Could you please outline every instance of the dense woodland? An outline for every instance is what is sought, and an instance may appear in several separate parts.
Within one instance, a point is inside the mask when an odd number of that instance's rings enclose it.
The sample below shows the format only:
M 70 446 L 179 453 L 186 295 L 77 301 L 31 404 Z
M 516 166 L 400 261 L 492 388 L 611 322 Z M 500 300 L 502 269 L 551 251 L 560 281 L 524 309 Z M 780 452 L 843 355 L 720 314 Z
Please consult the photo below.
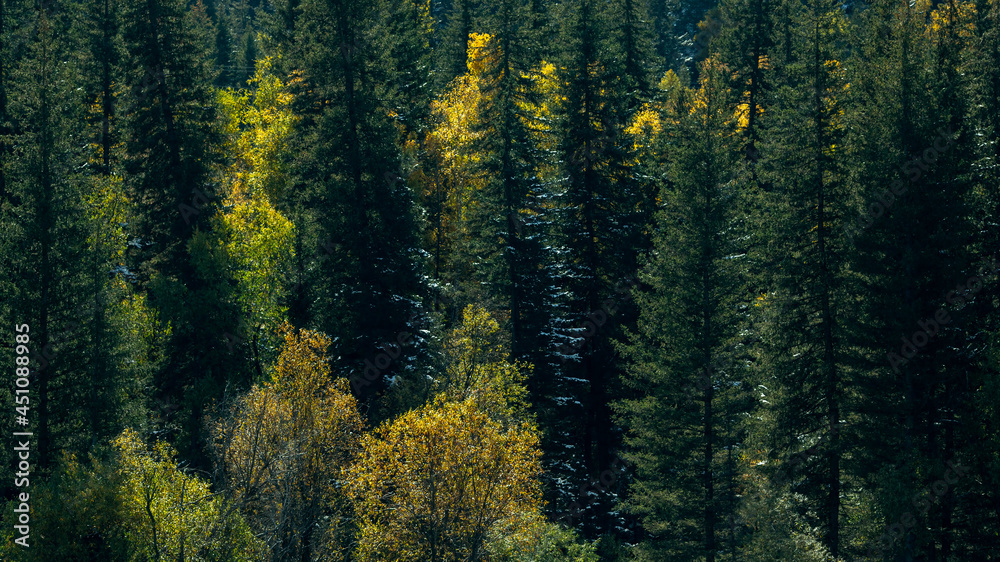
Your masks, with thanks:
M 707 561 L 1000 561 L 1000 1 L 984 0 L 196 0 L 0 0 L 0 312 L 6 383 L 0 386 L 4 432 L 32 431 L 30 484 L 16 484 L 16 437 L 3 439 L 1 559 L 15 561 Z M 20 345 L 28 348 L 28 399 L 14 392 Z M 19 494 L 30 493 L 30 535 L 17 530 Z

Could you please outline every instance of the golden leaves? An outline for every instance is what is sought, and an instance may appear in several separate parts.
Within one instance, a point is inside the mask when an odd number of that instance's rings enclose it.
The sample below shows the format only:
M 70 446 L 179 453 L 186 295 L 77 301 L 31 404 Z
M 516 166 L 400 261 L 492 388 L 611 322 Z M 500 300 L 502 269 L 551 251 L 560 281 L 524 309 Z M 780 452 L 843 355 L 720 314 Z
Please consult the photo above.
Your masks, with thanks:
M 445 347 L 447 362 L 444 376 L 440 382 L 441 390 L 449 400 L 474 399 L 483 411 L 489 413 L 494 419 L 506 422 L 523 417 L 527 409 L 526 390 L 522 384 L 532 366 L 507 360 L 508 353 L 501 341 L 501 331 L 498 324 L 484 308 L 474 305 L 468 305 L 463 312 L 463 323 L 451 333 Z
M 928 37 L 935 38 L 940 41 L 943 34 L 950 28 L 956 29 L 958 37 L 969 41 L 975 36 L 976 6 L 974 2 L 968 1 L 951 3 L 942 3 L 932 10 L 929 4 L 926 8 L 930 11 L 928 24 L 925 29 L 925 33 Z
M 354 468 L 348 488 L 359 518 L 360 530 L 357 554 L 359 560 L 471 560 L 482 549 L 487 531 L 496 526 L 504 527 L 526 519 L 523 514 L 537 511 L 541 506 L 541 491 L 538 479 L 541 469 L 537 435 L 531 429 L 519 427 L 504 428 L 479 409 L 473 398 L 457 402 L 441 400 L 406 414 L 363 439 L 360 459 Z
M 336 537 L 340 532 L 340 517 L 322 518 L 339 513 L 341 472 L 354 460 L 364 425 L 346 380 L 331 381 L 326 350 L 331 342 L 326 335 L 308 330 L 297 331 L 285 323 L 280 329 L 284 342 L 272 380 L 262 386 L 256 386 L 234 406 L 228 419 L 213 423 L 213 436 L 216 453 L 223 462 L 234 498 L 251 519 L 256 531 L 267 537 L 269 544 L 295 533 L 311 533 L 322 525 L 322 533 Z
M 221 498 L 211 492 L 207 482 L 193 475 L 186 474 L 178 468 L 174 451 L 167 443 L 157 442 L 150 451 L 134 431 L 127 429 L 112 443 L 120 458 L 119 472 L 122 478 L 121 497 L 127 536 L 137 556 L 148 559 L 177 559 L 202 560 L 215 558 L 208 553 L 223 546 L 212 542 L 219 540 L 216 534 L 220 527 L 226 525 L 226 514 L 222 511 Z M 251 559 L 247 555 L 260 547 L 248 537 L 242 537 L 247 540 L 245 552 L 236 551 L 236 560 Z
M 662 132 L 663 128 L 660 108 L 655 105 L 646 102 L 631 118 L 625 130 L 626 134 L 634 138 L 634 149 L 640 150 L 651 145 L 652 141 Z
M 431 403 L 388 422 L 361 440 L 362 451 L 346 485 L 357 514 L 360 532 L 356 554 L 359 560 L 478 560 L 488 538 L 520 544 L 538 535 L 541 503 L 539 476 L 541 471 L 537 429 L 523 418 L 525 388 L 521 384 L 526 365 L 510 362 L 499 325 L 482 307 L 470 306 L 464 310 L 463 323 L 451 333 L 445 346 L 446 366 L 439 393 Z
M 249 90 L 226 90 L 219 93 L 220 104 L 226 117 L 227 149 L 233 162 L 226 171 L 226 196 L 219 215 L 215 216 L 215 242 L 222 252 L 216 261 L 223 261 L 239 287 L 238 296 L 244 316 L 256 327 L 262 324 L 274 326 L 281 320 L 284 311 L 279 304 L 283 275 L 294 254 L 294 224 L 274 208 L 271 202 L 282 193 L 287 183 L 286 158 L 288 150 L 287 142 L 295 122 L 291 108 L 292 96 L 280 79 L 271 73 L 272 58 L 260 60 Z M 201 250 L 208 251 L 213 242 L 207 242 Z

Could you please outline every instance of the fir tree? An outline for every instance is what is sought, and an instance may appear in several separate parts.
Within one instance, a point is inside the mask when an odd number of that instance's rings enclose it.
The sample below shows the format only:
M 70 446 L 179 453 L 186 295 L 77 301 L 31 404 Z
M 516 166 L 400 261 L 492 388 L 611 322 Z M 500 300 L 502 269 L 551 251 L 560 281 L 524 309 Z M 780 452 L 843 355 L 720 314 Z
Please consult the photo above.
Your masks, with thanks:
M 648 224 L 653 197 L 647 182 L 636 181 L 632 139 L 624 130 L 636 92 L 623 88 L 622 46 L 611 33 L 616 18 L 621 19 L 620 7 L 582 0 L 562 5 L 555 16 L 561 28 L 559 56 L 556 60 L 560 99 L 555 112 L 554 147 L 558 160 L 553 217 L 561 269 L 557 280 L 565 295 L 565 312 L 555 329 L 560 338 L 560 356 L 566 362 L 554 380 L 565 409 L 558 417 L 564 420 L 582 416 L 585 423 L 554 430 L 561 456 L 571 454 L 571 459 L 554 461 L 573 475 L 558 476 L 571 484 L 559 491 L 568 505 L 579 497 L 578 486 L 611 467 L 617 436 L 608 403 L 613 399 L 617 372 L 611 340 L 635 320 L 636 308 L 620 288 L 631 282 L 638 268 L 638 257 L 648 246 Z M 610 532 L 617 523 L 608 515 L 610 499 L 604 497 L 595 510 L 596 520 L 583 520 L 588 537 Z M 583 412 L 572 412 L 578 403 Z
M 179 429 L 177 447 L 194 462 L 207 463 L 198 439 L 204 404 L 221 392 L 227 382 L 247 379 L 241 372 L 247 364 L 231 361 L 226 333 L 236 332 L 242 321 L 231 298 L 232 288 L 219 280 L 211 251 L 199 243 L 199 232 L 206 232 L 219 195 L 212 171 L 218 160 L 219 132 L 212 86 L 215 77 L 210 65 L 211 38 L 205 35 L 207 13 L 201 10 L 189 10 L 179 0 L 127 1 L 122 3 L 122 40 L 128 56 L 123 64 L 126 86 L 118 114 L 125 143 L 123 166 L 128 196 L 137 211 L 127 230 L 132 250 L 125 263 L 149 297 L 162 322 L 172 326 L 170 340 L 164 352 L 168 359 L 154 379 L 162 414 L 175 430 Z M 174 415 L 181 402 L 187 406 Z
M 342 358 L 334 374 L 351 377 L 366 406 L 376 406 L 369 412 L 373 420 L 385 415 L 386 403 L 373 400 L 391 385 L 422 384 L 415 374 L 416 357 L 426 352 L 426 341 L 418 331 L 426 292 L 421 282 L 412 195 L 403 172 L 396 125 L 381 93 L 392 86 L 395 49 L 386 48 L 389 37 L 380 4 L 369 0 L 350 0 L 338 3 L 306 2 L 295 25 L 295 41 L 284 46 L 296 79 L 292 86 L 301 120 L 299 139 L 302 155 L 295 184 L 289 192 L 301 244 L 310 291 L 301 294 L 307 325 L 318 327 L 334 338 L 334 355 Z
M 791 5 L 795 33 L 790 37 L 792 58 L 784 60 L 772 108 L 762 116 L 767 126 L 763 175 L 774 190 L 763 198 L 770 227 L 767 231 L 768 244 L 763 261 L 771 266 L 762 300 L 763 320 L 759 384 L 769 389 L 767 400 L 774 426 L 766 428 L 776 457 L 767 461 L 785 470 L 784 461 L 806 448 L 814 453 L 789 476 L 792 493 L 807 498 L 803 516 L 822 530 L 823 541 L 832 556 L 839 556 L 843 490 L 842 448 L 838 428 L 847 415 L 842 401 L 852 357 L 848 332 L 852 327 L 848 264 L 853 248 L 842 227 L 850 202 L 843 160 L 844 110 L 849 92 L 842 60 L 845 56 L 842 8 L 837 2 L 820 1 Z M 758 110 L 741 105 L 741 120 L 746 128 L 744 146 L 753 151 L 761 135 Z M 751 55 L 748 87 L 760 81 L 760 54 Z M 743 103 L 757 104 L 752 92 Z
M 847 143 L 851 149 L 850 180 L 857 191 L 858 220 L 848 232 L 856 238 L 851 266 L 859 282 L 858 328 L 852 329 L 853 344 L 860 354 L 855 392 L 844 396 L 857 397 L 858 426 L 844 435 L 858 446 L 847 469 L 868 487 L 886 520 L 877 522 L 878 528 L 895 524 L 904 513 L 915 511 L 909 501 L 945 470 L 945 461 L 961 462 L 956 431 L 964 418 L 966 378 L 970 368 L 966 340 L 970 335 L 947 297 L 975 266 L 969 240 L 967 155 L 972 154 L 961 119 L 966 113 L 965 101 L 957 96 L 957 27 L 940 19 L 951 8 L 875 3 L 862 14 L 851 89 L 857 93 Z M 952 556 L 954 497 L 949 497 L 910 535 L 873 548 L 910 557 L 930 556 L 930 551 Z M 945 304 L 948 322 L 934 314 Z
M 735 345 L 740 327 L 741 263 L 736 229 L 740 195 L 733 180 L 733 119 L 722 70 L 706 62 L 703 66 L 703 82 L 700 89 L 677 98 L 676 126 L 665 132 L 661 146 L 672 146 L 666 182 L 661 187 L 662 208 L 657 215 L 654 248 L 639 278 L 647 289 L 635 293 L 641 311 L 638 326 L 621 349 L 629 364 L 624 382 L 639 395 L 616 404 L 620 420 L 627 429 L 628 460 L 636 465 L 635 478 L 625 505 L 639 517 L 649 537 L 637 551 L 641 560 L 716 559 L 724 549 L 724 536 L 732 543 L 735 509 L 731 498 L 736 457 L 740 454 L 737 412 L 746 411 L 746 382 L 740 379 L 740 352 Z

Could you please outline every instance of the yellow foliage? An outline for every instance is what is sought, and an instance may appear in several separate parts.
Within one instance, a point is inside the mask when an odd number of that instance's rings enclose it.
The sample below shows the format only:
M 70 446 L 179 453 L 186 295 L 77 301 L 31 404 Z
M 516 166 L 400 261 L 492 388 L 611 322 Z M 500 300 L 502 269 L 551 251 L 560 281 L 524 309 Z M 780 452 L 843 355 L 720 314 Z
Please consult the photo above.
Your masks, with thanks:
M 209 248 L 218 246 L 229 269 L 229 275 L 237 282 L 239 299 L 244 318 L 249 318 L 253 327 L 264 325 L 276 326 L 285 313 L 279 304 L 284 271 L 294 254 L 294 224 L 273 207 L 272 200 L 282 193 L 287 182 L 285 160 L 288 150 L 287 141 L 295 121 L 290 105 L 292 96 L 280 79 L 271 73 L 271 58 L 259 60 L 256 72 L 250 83 L 252 90 L 226 90 L 219 93 L 220 104 L 226 117 L 227 148 L 232 164 L 226 171 L 225 196 L 220 214 L 215 217 L 214 241 L 205 241 Z
M 557 135 L 553 134 L 559 104 L 564 103 L 566 99 L 563 93 L 563 85 L 555 65 L 543 60 L 536 68 L 521 74 L 525 80 L 520 87 L 530 90 L 534 95 L 523 95 L 514 97 L 519 113 L 519 117 L 534 146 L 543 151 L 551 151 L 557 148 Z M 549 180 L 557 176 L 559 167 L 557 162 L 543 160 L 538 163 L 537 175 L 541 178 Z
M 495 61 L 498 52 L 492 45 L 490 34 L 470 34 L 468 57 L 469 72 L 453 80 L 450 87 L 439 99 L 432 102 L 431 108 L 437 124 L 429 135 L 442 150 L 443 165 L 451 169 L 467 167 L 466 163 L 475 161 L 473 146 L 484 135 L 483 131 L 474 131 L 483 103 L 484 71 L 488 65 Z
M 481 78 L 484 74 L 488 66 L 497 61 L 499 56 L 499 50 L 493 42 L 490 34 L 471 33 L 469 36 L 469 45 L 467 53 L 468 59 L 468 74 L 472 76 Z
M 94 189 L 87 194 L 86 201 L 90 221 L 93 226 L 88 242 L 92 248 L 110 251 L 110 259 L 122 264 L 127 246 L 127 235 L 124 226 L 129 220 L 131 204 L 126 194 L 121 176 L 111 175 L 95 177 Z
M 498 324 L 484 308 L 474 305 L 468 305 L 463 312 L 463 323 L 453 331 L 445 345 L 447 364 L 444 378 L 440 381 L 441 389 L 449 399 L 459 401 L 471 398 L 477 402 L 482 410 L 490 414 L 494 419 L 506 421 L 522 417 L 527 408 L 525 400 L 527 392 L 522 384 L 531 365 L 508 361 L 508 353 L 501 341 L 501 331 Z
M 254 319 L 254 325 L 264 322 L 272 325 L 280 320 L 284 311 L 279 305 L 282 274 L 293 256 L 294 225 L 282 215 L 263 196 L 248 196 L 237 200 L 227 199 L 228 212 L 219 217 L 217 232 L 231 266 L 230 276 L 238 282 L 240 300 L 244 315 Z
M 576 532 L 557 523 L 548 522 L 542 513 L 526 513 L 520 518 L 511 521 L 508 527 L 495 526 L 486 546 L 489 556 L 484 560 L 510 561 L 599 562 L 600 558 L 596 552 L 596 543 L 579 542 Z
M 728 115 L 724 115 L 728 106 L 722 103 L 717 83 L 721 76 L 730 75 L 731 71 L 727 65 L 710 56 L 701 63 L 702 76 L 698 89 L 687 90 L 689 95 L 678 96 L 678 110 L 685 109 L 689 115 L 696 115 L 701 122 L 708 125 L 711 120 L 718 119 L 729 121 Z M 741 113 L 745 116 L 746 104 L 737 107 L 736 115 L 731 116 L 734 120 L 739 121 Z
M 481 127 L 480 117 L 489 103 L 483 92 L 486 88 L 484 70 L 495 62 L 498 52 L 495 41 L 485 34 L 471 34 L 468 55 L 469 72 L 454 79 L 447 90 L 431 103 L 433 126 L 424 139 L 427 167 L 413 175 L 412 181 L 421 187 L 421 194 L 426 206 L 438 218 L 430 229 L 428 244 L 445 254 L 454 242 L 465 237 L 467 225 L 465 220 L 476 200 L 476 193 L 484 187 L 487 178 L 477 169 L 480 160 L 478 148 L 486 131 Z
M 972 40 L 975 34 L 976 7 L 973 1 L 962 1 L 954 3 L 942 3 L 935 9 L 930 12 L 929 22 L 924 31 L 930 37 L 939 39 L 947 28 L 955 26 L 957 36 L 965 40 Z
M 649 146 L 653 140 L 662 132 L 663 124 L 660 117 L 661 113 L 661 109 L 655 105 L 646 102 L 632 117 L 625 130 L 626 134 L 630 136 L 634 139 L 634 149 L 640 150 Z
M 353 461 L 364 425 L 345 378 L 331 382 L 326 351 L 330 343 L 328 336 L 307 330 L 297 332 L 286 324 L 281 327 L 284 345 L 271 381 L 263 386 L 256 386 L 234 406 L 229 419 L 213 423 L 214 447 L 223 464 L 234 496 L 256 532 L 264 537 L 272 549 L 279 548 L 289 557 L 299 558 L 305 548 L 304 537 L 311 534 L 311 548 L 326 550 L 328 556 L 339 557 L 339 543 L 346 532 L 337 516 L 344 504 L 339 489 L 343 470 Z
M 221 549 L 231 549 L 234 545 L 218 545 L 216 531 L 226 523 L 220 497 L 211 493 L 207 482 L 193 475 L 186 474 L 177 467 L 176 454 L 166 443 L 158 442 L 150 451 L 134 431 L 128 429 L 112 442 L 120 458 L 120 473 L 122 480 L 121 499 L 125 517 L 125 532 L 133 551 L 133 560 L 217 560 Z M 243 547 L 230 554 L 232 560 L 255 560 L 262 554 L 259 543 L 246 535 Z
M 279 196 L 287 180 L 283 156 L 288 150 L 287 141 L 293 129 L 296 119 L 290 107 L 293 96 L 279 78 L 272 73 L 273 60 L 269 57 L 258 61 L 254 77 L 250 81 L 251 89 L 237 90 L 224 90 L 219 92 L 219 101 L 226 119 L 227 151 L 233 163 L 228 171 L 229 188 L 230 192 L 256 191 L 263 190 L 270 200 Z
M 745 101 L 737 104 L 735 115 L 736 123 L 738 130 L 746 129 L 749 125 L 750 109 L 749 101 Z M 764 55 L 758 58 L 757 64 L 757 68 L 761 70 L 766 70 L 770 68 L 768 57 Z M 764 108 L 760 105 L 756 104 L 756 115 L 760 115 L 764 113 Z M 742 99 L 749 99 L 749 90 L 742 93 Z M 750 85 L 750 80 L 748 77 L 745 84 L 748 88 Z
M 683 87 L 679 78 L 672 69 L 666 71 L 658 84 L 658 89 L 669 94 L 676 89 Z
M 743 130 L 749 126 L 749 103 L 741 103 L 737 105 L 736 114 L 737 126 L 739 130 Z M 758 116 L 764 112 L 763 106 L 757 105 L 757 112 Z
M 729 71 L 725 64 L 717 61 L 714 57 L 710 56 L 701 63 L 702 73 L 702 78 L 698 88 L 691 90 L 691 96 L 687 107 L 689 114 L 694 114 L 699 113 L 706 116 L 706 112 L 711 105 L 709 98 L 714 91 L 709 84 L 709 76 L 716 73 L 721 72 L 728 75 Z
M 356 558 L 361 561 L 459 561 L 481 559 L 486 538 L 492 529 L 500 529 L 509 534 L 529 534 L 530 513 L 538 513 L 542 505 L 539 478 L 542 470 L 537 436 L 533 427 L 526 426 L 505 428 L 480 410 L 473 398 L 458 402 L 448 402 L 441 397 L 435 403 L 410 412 L 365 437 L 362 442 L 363 451 L 352 471 L 353 477 L 347 486 L 358 517 L 359 531 Z

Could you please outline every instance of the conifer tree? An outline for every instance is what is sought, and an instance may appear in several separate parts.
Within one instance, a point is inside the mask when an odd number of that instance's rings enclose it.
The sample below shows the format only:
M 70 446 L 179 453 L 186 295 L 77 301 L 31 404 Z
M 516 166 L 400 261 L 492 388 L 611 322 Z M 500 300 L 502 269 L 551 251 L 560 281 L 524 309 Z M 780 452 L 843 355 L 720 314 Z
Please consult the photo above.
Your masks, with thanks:
M 19 124 L 13 161 L 7 167 L 9 188 L 20 204 L 6 210 L 4 233 L 8 247 L 19 249 L 6 254 L 4 268 L 13 281 L 8 298 L 14 305 L 10 312 L 24 316 L 23 321 L 12 317 L 10 322 L 27 323 L 31 328 L 31 343 L 35 353 L 34 399 L 30 409 L 38 437 L 38 466 L 44 470 L 54 461 L 55 452 L 64 444 L 72 409 L 59 398 L 70 397 L 69 389 L 74 382 L 66 351 L 74 346 L 73 338 L 64 336 L 74 302 L 78 302 L 83 292 L 82 245 L 85 235 L 81 195 L 85 181 L 79 171 L 82 155 L 72 140 L 80 138 L 83 100 L 68 89 L 77 77 L 61 61 L 74 47 L 64 34 L 70 23 L 64 11 L 42 6 L 23 21 L 25 55 L 11 71 L 14 87 L 9 100 L 10 119 Z M 31 270 L 37 272 L 36 281 L 27 285 Z
M 8 183 L 17 204 L 3 208 L 3 246 L 20 249 L 4 253 L 2 267 L 10 283 L 4 286 L 4 301 L 12 304 L 3 314 L 13 322 L 29 324 L 34 376 L 26 417 L 36 426 L 39 467 L 47 471 L 60 451 L 82 453 L 120 431 L 125 423 L 140 425 L 144 420 L 142 385 L 151 368 L 146 351 L 144 307 L 117 273 L 125 239 L 115 235 L 126 216 L 120 188 L 103 171 L 101 150 L 87 144 L 96 136 L 87 131 L 87 98 L 83 88 L 74 87 L 83 82 L 80 70 L 64 62 L 86 47 L 74 23 L 75 10 L 63 4 L 47 6 L 26 14 L 21 31 L 25 54 L 10 71 L 17 87 L 10 92 L 10 115 L 20 130 L 13 137 L 16 158 L 6 168 Z M 88 167 L 98 174 L 87 175 Z
M 187 457 L 198 464 L 207 463 L 199 439 L 204 403 L 220 395 L 227 382 L 247 379 L 241 371 L 247 363 L 231 361 L 226 333 L 236 332 L 241 323 L 231 287 L 217 275 L 216 253 L 199 242 L 199 233 L 210 231 L 210 221 L 219 197 L 218 179 L 211 176 L 219 158 L 220 132 L 212 86 L 215 77 L 210 64 L 210 38 L 198 32 L 205 29 L 207 15 L 177 0 L 127 1 L 121 3 L 122 41 L 128 56 L 124 62 L 125 90 L 118 108 L 125 148 L 123 168 L 128 196 L 137 211 L 127 230 L 132 251 L 125 264 L 147 294 L 161 321 L 172 329 L 164 354 L 168 358 L 154 379 L 162 416 L 177 431 L 175 446 Z
M 406 50 L 391 47 L 381 3 L 370 0 L 347 0 L 335 3 L 305 2 L 295 24 L 294 41 L 283 46 L 294 79 L 291 85 L 300 127 L 292 150 L 301 154 L 288 203 L 300 241 L 306 288 L 293 306 L 306 311 L 306 325 L 319 328 L 333 337 L 334 355 L 342 358 L 334 374 L 360 380 L 354 389 L 361 394 L 373 421 L 384 415 L 385 403 L 372 401 L 392 384 L 419 381 L 423 377 L 398 375 L 415 373 L 417 356 L 428 352 L 419 325 L 426 291 L 421 283 L 412 194 L 403 170 L 396 119 L 398 115 L 381 93 L 393 87 L 394 55 Z
M 703 81 L 699 90 L 682 92 L 676 99 L 675 125 L 665 130 L 660 146 L 672 146 L 665 183 L 661 187 L 654 248 L 639 277 L 647 289 L 635 291 L 640 313 L 638 326 L 621 349 L 629 364 L 625 382 L 638 396 L 615 404 L 621 421 L 626 428 L 627 459 L 636 465 L 636 473 L 625 505 L 640 518 L 648 537 L 637 550 L 641 560 L 684 559 L 716 560 L 733 537 L 732 481 L 735 476 L 732 454 L 739 454 L 738 412 L 746 411 L 745 382 L 741 378 L 739 352 L 734 346 L 740 327 L 741 263 L 736 229 L 740 197 L 733 179 L 735 125 L 722 68 L 703 62 Z
M 6 173 L 4 164 L 8 157 L 8 150 L 7 137 L 9 133 L 7 106 L 7 82 L 6 77 L 9 66 L 8 59 L 10 55 L 8 23 L 10 17 L 6 3 L 0 0 L 0 207 L 10 200 L 10 195 L 7 189 Z
M 450 5 L 444 15 L 444 24 L 435 50 L 438 54 L 439 84 L 443 86 L 456 77 L 464 74 L 469 71 L 467 62 L 471 34 L 480 31 L 477 26 L 479 17 L 480 5 L 476 0 L 451 0 Z
M 647 0 L 622 0 L 613 7 L 618 24 L 615 31 L 623 58 L 620 80 L 623 91 L 630 99 L 627 109 L 634 109 L 640 100 L 646 100 L 653 92 L 653 70 L 660 66 L 654 43 L 649 6 Z
M 965 122 L 973 137 L 980 139 L 972 147 L 976 156 L 969 169 L 973 195 L 970 208 L 973 212 L 975 239 L 973 246 L 977 263 L 995 269 L 994 257 L 1000 244 L 1000 232 L 997 228 L 997 218 L 1000 214 L 1000 201 L 995 190 L 988 187 L 997 185 L 1000 180 L 1000 65 L 1000 4 L 991 1 L 960 4 L 961 15 L 953 25 L 961 38 L 965 36 L 962 67 L 965 71 L 969 112 Z M 967 498 L 952 522 L 957 529 L 953 547 L 956 555 L 970 559 L 986 556 L 998 548 L 997 521 L 985 516 L 985 510 L 1000 489 L 995 474 L 996 435 L 984 421 L 995 415 L 997 368 L 996 339 L 1000 318 L 994 298 L 979 298 L 975 304 L 975 319 L 966 318 L 970 355 L 978 356 L 965 390 L 970 396 L 962 434 L 971 470 L 987 476 L 977 481 L 966 479 Z M 995 279 L 983 283 L 997 283 Z
M 762 194 L 771 229 L 766 229 L 767 245 L 763 261 L 771 266 L 763 298 L 759 384 L 773 390 L 767 398 L 774 426 L 763 430 L 772 436 L 771 447 L 777 457 L 767 462 L 779 465 L 805 448 L 815 452 L 790 476 L 791 492 L 806 498 L 803 517 L 822 530 L 823 541 L 832 556 L 839 556 L 843 490 L 842 446 L 837 427 L 847 416 L 842 399 L 852 361 L 848 332 L 853 325 L 850 315 L 851 290 L 847 266 L 853 247 L 841 226 L 849 209 L 849 196 L 844 163 L 844 111 L 849 93 L 843 64 L 845 39 L 842 7 L 836 2 L 816 1 L 790 6 L 795 33 L 786 39 L 791 41 L 791 59 L 783 60 L 779 85 L 771 109 L 762 116 L 767 127 L 763 173 L 774 192 Z M 762 133 L 748 131 L 760 117 L 754 107 L 740 117 L 748 133 L 744 143 L 748 150 L 755 150 Z M 749 87 L 762 78 L 751 70 Z M 758 67 L 763 61 L 751 59 L 750 64 Z M 744 103 L 756 104 L 753 94 Z
M 679 0 L 668 0 L 661 2 L 650 2 L 651 16 L 654 18 L 658 53 L 666 61 L 667 67 L 674 70 L 680 75 L 687 75 L 687 70 L 697 72 L 696 63 L 704 59 L 707 54 L 707 46 L 717 32 L 718 27 L 714 24 L 708 26 L 712 31 L 707 33 L 702 29 L 701 22 L 710 22 L 717 19 L 716 0 L 696 0 L 691 2 Z
M 625 294 L 638 268 L 638 255 L 648 247 L 648 225 L 653 197 L 649 183 L 636 181 L 632 139 L 624 131 L 635 92 L 623 89 L 620 77 L 624 75 L 622 47 L 613 34 L 615 18 L 621 18 L 620 6 L 581 0 L 561 5 L 555 16 L 560 28 L 556 76 L 559 85 L 554 113 L 554 150 L 557 160 L 552 216 L 556 248 L 560 255 L 557 283 L 563 290 L 564 311 L 553 330 L 561 338 L 559 354 L 565 365 L 552 377 L 553 397 L 559 401 L 561 412 L 554 416 L 561 421 L 583 416 L 584 424 L 557 424 L 552 433 L 553 442 L 545 447 L 556 454 L 550 461 L 560 468 L 558 477 L 563 481 L 556 506 L 573 504 L 579 497 L 578 487 L 610 467 L 617 438 L 609 407 L 617 377 L 611 340 L 635 320 L 636 309 Z M 596 520 L 584 519 L 588 537 L 611 531 L 610 498 L 604 498 L 591 512 L 598 513 Z
M 971 233 L 967 158 L 974 153 L 961 119 L 968 109 L 959 95 L 957 42 L 961 28 L 950 6 L 936 9 L 930 4 L 904 5 L 878 2 L 861 14 L 858 39 L 852 49 L 859 53 L 850 80 L 855 99 L 847 142 L 851 150 L 851 179 L 856 196 L 855 251 L 851 266 L 859 281 L 859 326 L 850 330 L 860 357 L 855 392 L 844 396 L 858 396 L 856 430 L 849 427 L 844 436 L 857 446 L 847 470 L 867 486 L 885 519 L 874 522 L 879 529 L 895 524 L 906 512 L 915 513 L 911 500 L 947 470 L 946 462 L 962 462 L 957 431 L 964 420 L 969 359 L 968 340 L 975 337 L 964 324 L 962 302 L 977 300 L 967 292 L 966 282 L 978 267 L 968 242 Z M 953 556 L 955 497 L 948 497 L 903 539 L 863 548 L 906 557 Z
M 470 245 L 477 264 L 477 276 L 487 287 L 486 296 L 509 312 L 509 328 L 512 357 L 535 364 L 542 371 L 539 376 L 546 376 L 544 365 L 552 362 L 553 342 L 547 333 L 553 313 L 552 265 L 555 257 L 545 250 L 548 245 L 546 211 L 551 198 L 539 174 L 544 156 L 532 131 L 539 126 L 532 110 L 539 102 L 535 75 L 538 39 L 534 32 L 531 6 L 519 0 L 505 0 L 498 5 L 494 14 L 484 19 L 483 26 L 491 32 L 481 64 L 483 70 L 479 82 L 481 100 L 476 127 L 480 134 L 477 149 L 481 157 L 475 170 L 485 178 L 470 219 L 470 228 L 474 235 Z
M 773 56 L 774 41 L 772 37 L 774 2 L 767 0 L 728 0 L 720 3 L 722 23 L 717 39 L 709 43 L 709 48 L 732 69 L 730 88 L 741 93 L 738 109 L 745 124 L 741 131 L 742 139 L 740 149 L 744 157 L 754 185 L 759 185 L 756 169 L 760 154 L 757 144 L 761 135 L 760 118 L 768 104 L 770 85 L 769 61 Z

